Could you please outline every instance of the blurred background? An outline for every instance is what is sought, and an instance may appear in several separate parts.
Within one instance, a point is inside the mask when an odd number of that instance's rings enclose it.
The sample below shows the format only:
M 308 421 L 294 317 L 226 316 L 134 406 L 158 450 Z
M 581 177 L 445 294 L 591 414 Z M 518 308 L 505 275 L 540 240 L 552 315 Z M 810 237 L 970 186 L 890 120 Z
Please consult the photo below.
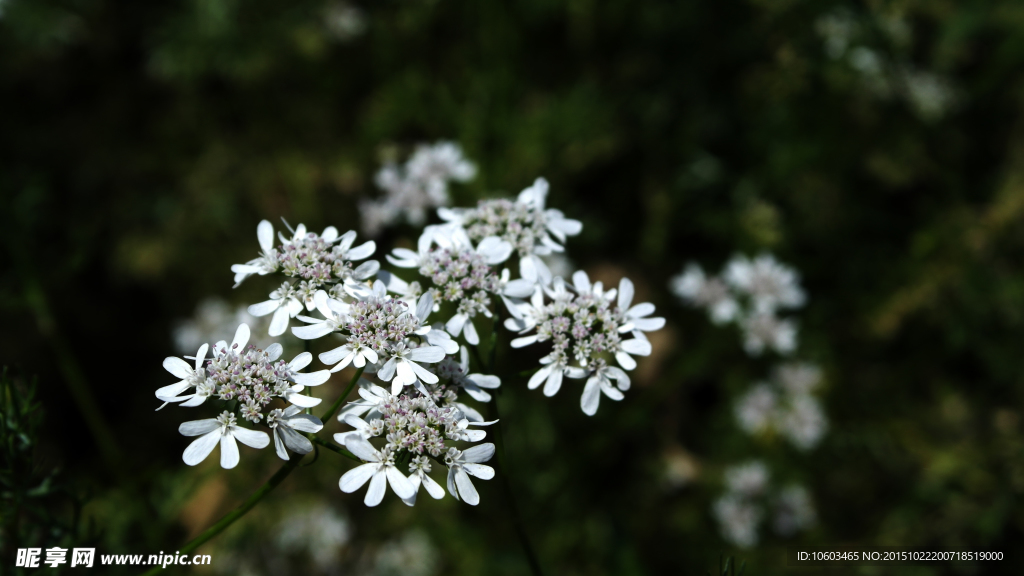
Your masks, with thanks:
M 382 0 L 378 2 L 227 0 L 1 0 L 0 5 L 0 363 L 5 364 L 2 572 L 12 569 L 16 547 L 95 546 L 98 554 L 171 552 L 245 498 L 280 466 L 272 450 L 244 452 L 240 468 L 223 472 L 213 458 L 194 469 L 182 464 L 181 411 L 157 411 L 153 390 L 171 382 L 160 361 L 195 349 L 187 338 L 228 337 L 244 305 L 264 300 L 272 285 L 255 279 L 233 291 L 230 265 L 257 256 L 256 225 L 261 219 L 361 230 L 359 201 L 381 197 L 373 176 L 385 162 L 405 160 L 419 142 L 456 141 L 478 169 L 474 179 L 450 187 L 453 206 L 516 193 L 542 175 L 552 183 L 549 203 L 585 225 L 567 244 L 572 264 L 609 284 L 627 274 L 667 321 L 622 403 L 604 402 L 595 418 L 582 415 L 575 388 L 548 400 L 514 376 L 505 378 L 501 398 L 514 490 L 547 574 L 704 574 L 728 554 L 747 562 L 746 574 L 786 574 L 785 546 L 848 544 L 980 547 L 1007 553 L 1001 565 L 848 570 L 852 574 L 1012 574 L 1024 569 L 1017 547 L 1024 536 L 1024 449 L 1021 335 L 1024 328 L 1024 6 L 1014 2 L 752 0 L 712 2 Z M 522 574 L 528 572 L 496 482 L 477 482 L 483 503 L 475 509 L 448 498 L 407 507 L 391 496 L 376 510 L 337 489 L 348 463 L 329 453 L 289 478 L 259 508 L 202 549 L 214 565 L 179 572 L 238 574 Z M 798 449 L 776 435 L 750 435 L 738 427 L 733 406 L 780 361 L 777 355 L 748 356 L 735 327 L 720 327 L 672 294 L 668 283 L 691 260 L 716 273 L 733 255 L 769 252 L 798 271 L 809 301 L 799 312 L 799 358 L 822 368 L 819 397 L 828 430 L 813 448 Z M 813 503 L 813 518 L 788 536 L 764 517 L 754 544 L 729 540 L 715 511 L 729 466 L 763 461 L 775 486 L 802 485 Z M 414 243 L 418 229 L 404 224 L 380 233 L 377 254 Z M 533 366 L 537 356 L 508 352 L 501 363 Z M 23 401 L 35 381 L 35 401 Z

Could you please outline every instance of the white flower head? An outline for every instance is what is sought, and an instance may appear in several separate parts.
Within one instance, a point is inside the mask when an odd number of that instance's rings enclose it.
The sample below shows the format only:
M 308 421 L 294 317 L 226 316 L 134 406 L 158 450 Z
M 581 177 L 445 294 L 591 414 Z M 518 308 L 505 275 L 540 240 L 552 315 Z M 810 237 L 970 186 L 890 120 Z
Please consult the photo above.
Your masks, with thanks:
M 775 500 L 775 506 L 773 522 L 773 527 L 776 533 L 785 537 L 791 536 L 797 532 L 811 527 L 816 521 L 816 513 L 809 493 L 803 486 L 793 485 L 787 487 L 780 492 Z
M 239 454 L 236 440 L 248 446 L 260 449 L 269 445 L 269 438 L 266 433 L 239 427 L 235 415 L 225 411 L 216 418 L 185 422 L 180 425 L 179 432 L 185 436 L 200 436 L 187 447 L 183 455 L 184 462 L 190 466 L 195 466 L 204 460 L 219 443 L 221 449 L 221 466 L 226 469 L 234 468 L 239 463 Z
M 774 423 L 776 415 L 778 400 L 775 392 L 769 384 L 762 383 L 755 386 L 740 399 L 735 406 L 735 415 L 741 429 L 748 433 L 755 434 L 762 433 L 770 429 Z
M 445 455 L 445 462 L 449 469 L 447 482 L 449 493 L 454 497 L 474 506 L 479 504 L 479 495 L 469 476 L 471 475 L 484 480 L 488 480 L 494 477 L 494 471 L 491 467 L 480 463 L 490 460 L 494 454 L 495 448 L 491 442 L 474 446 L 464 451 L 451 447 Z
M 521 192 L 515 201 L 505 199 L 481 200 L 475 208 L 441 209 L 437 212 L 442 219 L 464 228 L 472 240 L 478 241 L 488 237 L 497 237 L 509 243 L 520 257 L 519 273 L 521 277 L 531 282 L 547 284 L 552 280 L 551 272 L 540 256 L 563 251 L 566 238 L 580 233 L 582 225 L 579 221 L 566 218 L 561 211 L 554 209 L 544 209 L 549 186 L 545 179 L 539 177 L 532 185 Z
M 796 270 L 778 263 L 772 255 L 762 254 L 752 261 L 741 255 L 735 256 L 727 265 L 724 275 L 726 282 L 736 290 L 749 296 L 753 303 L 755 312 L 762 314 L 770 314 L 781 308 L 798 308 L 804 304 L 806 297 L 799 285 L 799 277 Z
M 744 336 L 744 348 L 751 356 L 759 356 L 767 348 L 783 355 L 789 354 L 795 350 L 797 345 L 797 327 L 794 321 L 780 318 L 770 313 L 756 313 L 742 321 Z
M 382 450 L 377 450 L 365 439 L 357 435 L 351 435 L 346 438 L 345 446 L 348 450 L 366 463 L 350 470 L 341 477 L 339 484 L 342 491 L 349 493 L 356 491 L 369 481 L 369 487 L 363 501 L 368 506 L 377 506 L 382 500 L 388 484 L 401 499 L 411 498 L 415 493 L 409 480 L 395 466 L 393 453 L 386 447 Z
M 728 491 L 746 497 L 755 496 L 764 493 L 768 486 L 769 473 L 767 468 L 762 461 L 755 460 L 736 466 L 731 467 L 725 471 L 725 480 Z
M 288 450 L 300 454 L 307 454 L 313 450 L 312 442 L 300 433 L 317 433 L 323 428 L 322 422 L 316 417 L 303 413 L 301 407 L 292 405 L 283 410 L 279 408 L 271 411 L 267 416 L 266 423 L 273 431 L 276 454 L 283 460 L 289 460 Z
M 719 523 L 722 536 L 727 541 L 740 548 L 750 548 L 756 545 L 758 541 L 758 526 L 763 518 L 763 509 L 755 503 L 732 495 L 726 495 L 716 501 L 713 508 L 714 514 Z
M 732 321 L 738 317 L 740 311 L 739 304 L 726 283 L 715 277 L 708 278 L 699 265 L 690 263 L 683 272 L 672 279 L 669 287 L 675 295 L 691 305 L 708 309 L 712 321 L 716 324 L 723 324 Z
M 828 420 L 817 399 L 808 395 L 801 395 L 792 398 L 789 405 L 778 414 L 776 425 L 784 436 L 788 438 L 793 445 L 802 450 L 808 450 L 815 447 L 820 442 L 828 428 Z

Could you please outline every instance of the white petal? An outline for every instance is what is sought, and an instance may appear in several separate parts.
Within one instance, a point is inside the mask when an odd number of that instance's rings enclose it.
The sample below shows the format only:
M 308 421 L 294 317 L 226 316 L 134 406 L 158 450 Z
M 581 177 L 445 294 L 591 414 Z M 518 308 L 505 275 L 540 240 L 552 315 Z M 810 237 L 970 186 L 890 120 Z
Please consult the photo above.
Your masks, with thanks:
M 364 498 L 364 502 L 367 506 L 372 507 L 376 506 L 381 502 L 386 491 L 386 474 L 379 466 L 377 471 L 375 471 L 370 481 L 370 485 Z
M 627 316 L 634 318 L 641 318 L 654 313 L 656 309 L 652 303 L 645 302 L 632 307 L 627 310 Z
M 409 362 L 410 366 L 418 378 L 423 382 L 434 384 L 438 382 L 438 377 L 434 374 L 428 371 L 418 364 L 413 362 Z M 427 394 L 422 389 L 421 391 Z
M 221 435 L 220 442 L 221 459 L 220 463 L 223 469 L 231 469 L 238 465 L 239 459 L 239 453 L 236 441 L 232 433 Z
M 250 331 L 249 326 L 243 323 L 238 326 L 232 342 L 232 348 L 238 351 L 244 349 L 250 338 Z
M 168 357 L 163 360 L 163 368 L 176 377 L 184 380 L 190 377 L 193 372 L 192 368 L 189 363 L 182 359 L 177 357 Z
M 185 422 L 179 426 L 179 433 L 185 436 L 197 436 L 205 434 L 217 429 L 220 427 L 220 423 L 216 419 L 210 418 L 212 419 L 207 419 Z
M 387 382 L 393 378 L 396 368 L 396 362 L 395 358 L 391 358 L 378 370 L 377 375 L 382 381 Z
M 529 298 L 532 294 L 534 290 L 535 284 L 525 279 L 521 278 L 508 282 L 504 287 L 503 292 L 505 295 L 516 298 Z
M 453 468 L 449 468 L 447 478 L 447 487 L 449 492 L 456 500 L 460 500 L 455 482 L 455 478 L 456 470 Z
M 577 270 L 572 276 L 573 284 L 577 292 L 581 294 L 591 293 L 592 285 L 586 272 L 582 270 Z
M 486 480 L 492 479 L 494 477 L 495 473 L 493 468 L 487 465 L 472 463 L 465 463 L 463 466 L 467 473 L 476 477 Z
M 257 317 L 261 317 L 269 314 L 277 310 L 282 305 L 282 300 L 269 300 L 263 302 L 251 305 L 247 308 L 247 312 L 251 315 Z
M 292 375 L 292 382 L 306 386 L 315 386 L 323 384 L 329 379 L 331 374 L 330 370 L 321 370 L 316 372 L 306 373 L 297 373 Z
M 628 310 L 634 296 L 634 287 L 632 281 L 624 277 L 620 280 L 619 287 L 618 298 L 617 302 L 618 306 L 621 310 Z
M 536 389 L 543 382 L 547 379 L 553 369 L 553 365 L 549 365 L 540 369 L 532 375 L 528 382 L 528 389 Z
M 622 342 L 621 346 L 622 350 L 630 354 L 644 356 L 650 355 L 652 351 L 650 342 L 644 339 L 639 338 L 635 338 Z
M 292 328 L 292 333 L 297 337 L 304 340 L 311 340 L 320 338 L 334 331 L 334 328 L 326 322 L 321 322 L 316 324 L 311 324 L 307 326 L 296 327 Z M 287 326 L 287 315 L 285 315 L 285 326 Z M 275 322 L 278 316 L 275 313 Z
M 464 451 L 462 458 L 464 462 L 477 463 L 489 461 L 493 456 L 495 452 L 495 447 L 493 443 L 487 443 L 474 446 Z
M 501 381 L 499 377 L 491 375 L 475 374 L 470 374 L 467 378 L 478 386 L 482 388 L 494 389 L 500 387 Z
M 445 328 L 451 335 L 458 336 L 461 332 L 468 318 L 465 314 L 456 314 L 446 323 Z
M 563 371 L 557 367 L 552 371 L 545 384 L 543 391 L 544 395 L 550 397 L 556 394 L 560 389 L 563 378 Z
M 240 442 L 248 446 L 259 449 L 266 448 L 269 444 L 269 436 L 264 432 L 235 426 L 231 430 L 231 434 Z
M 351 436 L 346 439 L 345 447 L 356 456 L 363 460 L 373 462 L 379 462 L 380 456 L 378 452 L 366 439 L 359 436 Z
M 466 503 L 474 506 L 479 504 L 479 495 L 468 475 L 464 470 L 460 468 L 455 472 L 455 482 L 460 496 Z
M 289 460 L 289 455 L 282 437 L 282 433 L 285 428 L 280 426 L 275 429 L 273 435 L 276 454 L 283 460 Z
M 156 390 L 155 393 L 156 398 L 166 402 L 171 401 L 175 401 L 174 398 L 192 386 L 186 381 L 182 381 L 175 384 L 165 386 Z
M 309 352 L 303 352 L 299 354 L 288 363 L 288 367 L 296 371 L 302 370 L 312 362 L 312 354 Z
M 274 343 L 266 348 L 265 352 L 267 353 L 269 360 L 273 362 L 280 358 L 283 353 L 283 346 L 279 343 Z
M 480 341 L 478 334 L 473 323 L 471 319 L 465 323 L 464 330 L 464 335 L 467 342 L 472 345 L 478 345 Z
M 355 491 L 362 487 L 379 468 L 379 464 L 375 463 L 366 463 L 350 470 L 343 475 L 339 482 L 339 487 L 343 492 L 350 493 Z
M 619 351 L 621 352 L 616 353 L 615 357 L 617 361 L 624 369 L 628 370 L 632 370 L 636 368 L 636 363 L 634 359 L 625 352 Z
M 308 439 L 294 430 L 286 426 L 278 426 L 277 430 L 283 437 L 284 442 L 289 450 L 298 454 L 307 454 L 313 451 L 313 446 L 309 439 Z
M 589 416 L 595 415 L 599 405 L 601 391 L 600 388 L 600 378 L 596 376 L 592 376 L 586 383 L 581 399 L 581 407 L 583 412 Z
M 365 280 L 377 274 L 380 268 L 380 263 L 376 260 L 369 260 L 364 262 L 353 270 L 352 275 L 356 280 Z
M 418 362 L 434 363 L 442 361 L 446 355 L 444 349 L 439 346 L 425 346 L 411 350 L 408 357 L 411 360 Z
M 481 240 L 477 247 L 476 251 L 484 257 L 487 264 L 493 265 L 498 264 L 507 260 L 513 251 L 513 246 L 508 242 L 497 237 L 491 236 Z
M 486 403 L 492 399 L 491 395 L 478 387 L 474 385 L 470 384 L 464 388 L 465 392 L 471 397 L 475 400 Z
M 413 384 L 417 378 L 409 361 L 401 360 L 396 363 L 396 380 L 404 384 Z
M 296 414 L 288 419 L 288 426 L 298 431 L 303 432 L 315 433 L 320 431 L 323 427 L 323 423 L 317 417 L 306 414 Z
M 346 259 L 351 260 L 361 260 L 370 256 L 375 252 L 376 246 L 374 241 L 370 240 L 359 246 L 349 249 L 346 255 Z
M 428 317 L 433 307 L 433 292 L 428 291 L 421 295 L 418 301 L 415 314 L 418 319 L 422 322 Z
M 387 477 L 388 483 L 397 496 L 404 499 L 410 497 L 415 493 L 411 483 L 395 466 L 385 466 L 385 472 Z
M 338 236 L 338 231 L 336 227 L 332 226 L 328 226 L 321 235 L 321 238 L 328 242 L 333 242 Z
M 624 394 L 618 389 L 614 387 L 609 384 L 602 384 L 601 389 L 603 393 L 611 399 L 616 401 L 620 401 L 624 398 Z
M 528 256 L 520 259 L 520 276 L 524 279 L 532 284 L 537 282 L 539 275 L 534 261 L 535 260 Z
M 183 461 L 190 466 L 194 466 L 200 463 L 209 455 L 220 440 L 221 433 L 218 428 L 200 437 L 192 442 L 186 449 L 183 454 Z
M 444 489 L 429 476 L 423 474 L 421 482 L 423 486 L 431 497 L 435 499 L 441 499 L 444 495 Z
M 268 252 L 273 248 L 274 232 L 272 224 L 268 220 L 263 220 L 258 224 L 257 233 L 258 241 L 263 252 Z
M 287 401 L 297 406 L 308 408 L 319 405 L 323 399 L 303 395 L 293 390 L 285 393 L 285 397 Z
M 535 343 L 538 339 L 538 335 L 531 335 L 518 338 L 512 340 L 511 345 L 514 348 L 520 348 Z
M 646 332 L 659 330 L 665 326 L 665 319 L 660 317 L 656 317 L 654 318 L 642 318 L 634 319 L 631 323 L 634 325 L 635 329 Z
M 344 345 L 320 354 L 319 359 L 323 364 L 330 365 L 335 364 L 347 356 L 352 354 L 352 348 L 348 345 Z

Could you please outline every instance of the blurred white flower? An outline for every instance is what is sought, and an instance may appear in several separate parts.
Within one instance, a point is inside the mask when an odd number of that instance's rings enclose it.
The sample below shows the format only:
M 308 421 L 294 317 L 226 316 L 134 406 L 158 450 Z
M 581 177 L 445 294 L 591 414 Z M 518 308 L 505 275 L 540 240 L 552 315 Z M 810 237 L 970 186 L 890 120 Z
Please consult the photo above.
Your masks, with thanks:
M 788 363 L 776 367 L 773 372 L 773 380 L 784 390 L 790 394 L 799 395 L 812 393 L 818 387 L 822 378 L 821 369 L 817 366 L 807 363 Z
M 452 142 L 440 141 L 432 145 L 421 144 L 403 166 L 389 163 L 382 167 L 375 176 L 375 184 L 384 192 L 384 196 L 376 200 L 362 200 L 359 207 L 362 216 L 364 233 L 375 235 L 383 228 L 395 224 L 401 219 L 417 227 L 423 224 L 430 209 L 449 205 L 448 186 L 449 182 L 467 182 L 476 176 L 476 166 L 464 157 L 460 146 Z
M 349 41 L 362 34 L 366 27 L 366 19 L 362 10 L 348 1 L 332 1 L 325 6 L 323 14 L 324 24 L 328 32 L 337 40 L 343 42 Z
M 798 308 L 805 303 L 805 295 L 799 284 L 799 276 L 793 268 L 782 265 L 770 254 L 763 254 L 752 260 L 740 255 L 734 256 L 727 266 L 723 275 L 726 282 L 734 289 L 750 297 L 756 314 L 770 314 L 781 308 Z
M 717 500 L 712 509 L 719 524 L 721 533 L 724 539 L 736 546 L 742 548 L 750 548 L 756 545 L 758 541 L 758 526 L 763 517 L 763 511 L 761 507 L 749 500 L 731 495 L 726 495 Z
M 178 322 L 173 330 L 173 337 L 177 350 L 181 353 L 191 353 L 203 344 L 230 339 L 239 324 L 245 324 L 251 327 L 254 333 L 251 343 L 257 347 L 264 349 L 274 342 L 274 339 L 267 336 L 266 332 L 269 327 L 268 321 L 249 314 L 245 305 L 233 306 L 221 298 L 211 297 L 201 301 L 197 307 L 193 317 Z
M 336 511 L 336 505 L 325 501 L 317 501 L 304 505 L 288 507 L 286 515 L 281 519 L 275 531 L 277 548 L 286 553 L 302 552 L 308 554 L 317 569 L 327 572 L 339 562 L 343 548 L 349 541 L 352 532 L 350 524 L 346 517 Z
M 802 450 L 807 450 L 817 445 L 824 435 L 828 427 L 828 421 L 817 399 L 808 395 L 800 395 L 790 399 L 788 406 L 782 409 L 777 418 L 777 425 L 782 434 L 786 436 L 796 447 Z
M 796 349 L 797 329 L 794 321 L 779 318 L 773 314 L 767 313 L 758 313 L 744 319 L 741 324 L 744 334 L 744 348 L 749 355 L 760 356 L 766 348 L 772 350 L 785 356 Z
M 768 490 L 769 472 L 764 463 L 758 460 L 754 460 L 746 463 L 728 468 L 725 473 L 725 482 L 729 492 L 746 497 L 756 496 Z
M 672 278 L 670 288 L 675 295 L 691 305 L 708 309 L 712 323 L 721 324 L 733 321 L 740 314 L 739 304 L 725 283 L 717 277 L 708 278 L 700 266 L 690 262 L 682 273 Z
M 377 576 L 430 576 L 436 573 L 439 565 L 439 554 L 425 533 L 417 530 L 407 533 L 398 539 L 387 542 L 376 553 L 372 572 Z
M 787 537 L 813 526 L 816 520 L 816 513 L 813 506 L 810 495 L 806 489 L 801 486 L 793 485 L 782 490 L 776 497 L 773 526 L 777 534 Z
M 735 408 L 735 415 L 741 429 L 748 433 L 757 434 L 767 431 L 774 422 L 777 408 L 777 398 L 775 393 L 768 384 L 762 383 L 755 386 L 737 401 Z

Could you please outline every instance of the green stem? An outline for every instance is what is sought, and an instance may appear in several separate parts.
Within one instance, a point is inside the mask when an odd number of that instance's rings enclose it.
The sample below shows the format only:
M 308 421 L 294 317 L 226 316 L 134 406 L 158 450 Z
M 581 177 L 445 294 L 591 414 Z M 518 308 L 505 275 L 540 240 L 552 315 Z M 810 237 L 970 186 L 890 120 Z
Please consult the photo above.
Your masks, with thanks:
M 340 447 L 323 440 L 317 436 L 311 436 L 310 440 L 315 444 L 325 448 L 357 462 L 362 463 L 360 459 L 346 450 Z
M 506 463 L 502 425 L 496 398 L 492 402 L 494 419 L 499 420 L 494 427 L 497 452 L 501 474 L 498 474 L 506 497 L 506 502 L 513 519 L 514 527 L 531 569 L 533 576 L 543 576 L 543 572 L 536 554 L 532 546 L 519 511 L 509 479 L 509 469 Z
M 291 459 L 285 464 L 259 489 L 237 508 L 225 516 L 219 521 L 181 548 L 181 555 L 189 553 L 219 534 L 244 515 L 256 505 L 294 470 L 302 459 L 302 455 L 292 455 Z M 162 572 L 163 567 L 158 565 L 145 572 L 142 576 L 151 576 Z
M 366 367 L 358 368 L 354 376 L 346 389 L 335 401 L 320 419 L 325 423 L 335 414 L 357 383 L 365 368 Z
M 526 556 L 533 576 L 544 576 L 540 563 L 531 543 L 519 510 L 509 478 L 509 468 L 506 462 L 504 437 L 502 431 L 503 422 L 500 416 L 496 394 L 491 403 L 493 412 L 493 419 L 498 420 L 494 427 L 496 450 L 501 473 L 498 474 L 505 496 L 505 500 L 512 518 L 515 531 Z M 495 329 L 492 333 L 491 341 L 490 362 L 485 364 L 482 359 L 482 355 L 477 346 L 470 346 L 473 353 L 483 369 L 488 373 L 493 373 L 496 363 L 497 335 L 497 327 L 500 316 L 495 321 Z

